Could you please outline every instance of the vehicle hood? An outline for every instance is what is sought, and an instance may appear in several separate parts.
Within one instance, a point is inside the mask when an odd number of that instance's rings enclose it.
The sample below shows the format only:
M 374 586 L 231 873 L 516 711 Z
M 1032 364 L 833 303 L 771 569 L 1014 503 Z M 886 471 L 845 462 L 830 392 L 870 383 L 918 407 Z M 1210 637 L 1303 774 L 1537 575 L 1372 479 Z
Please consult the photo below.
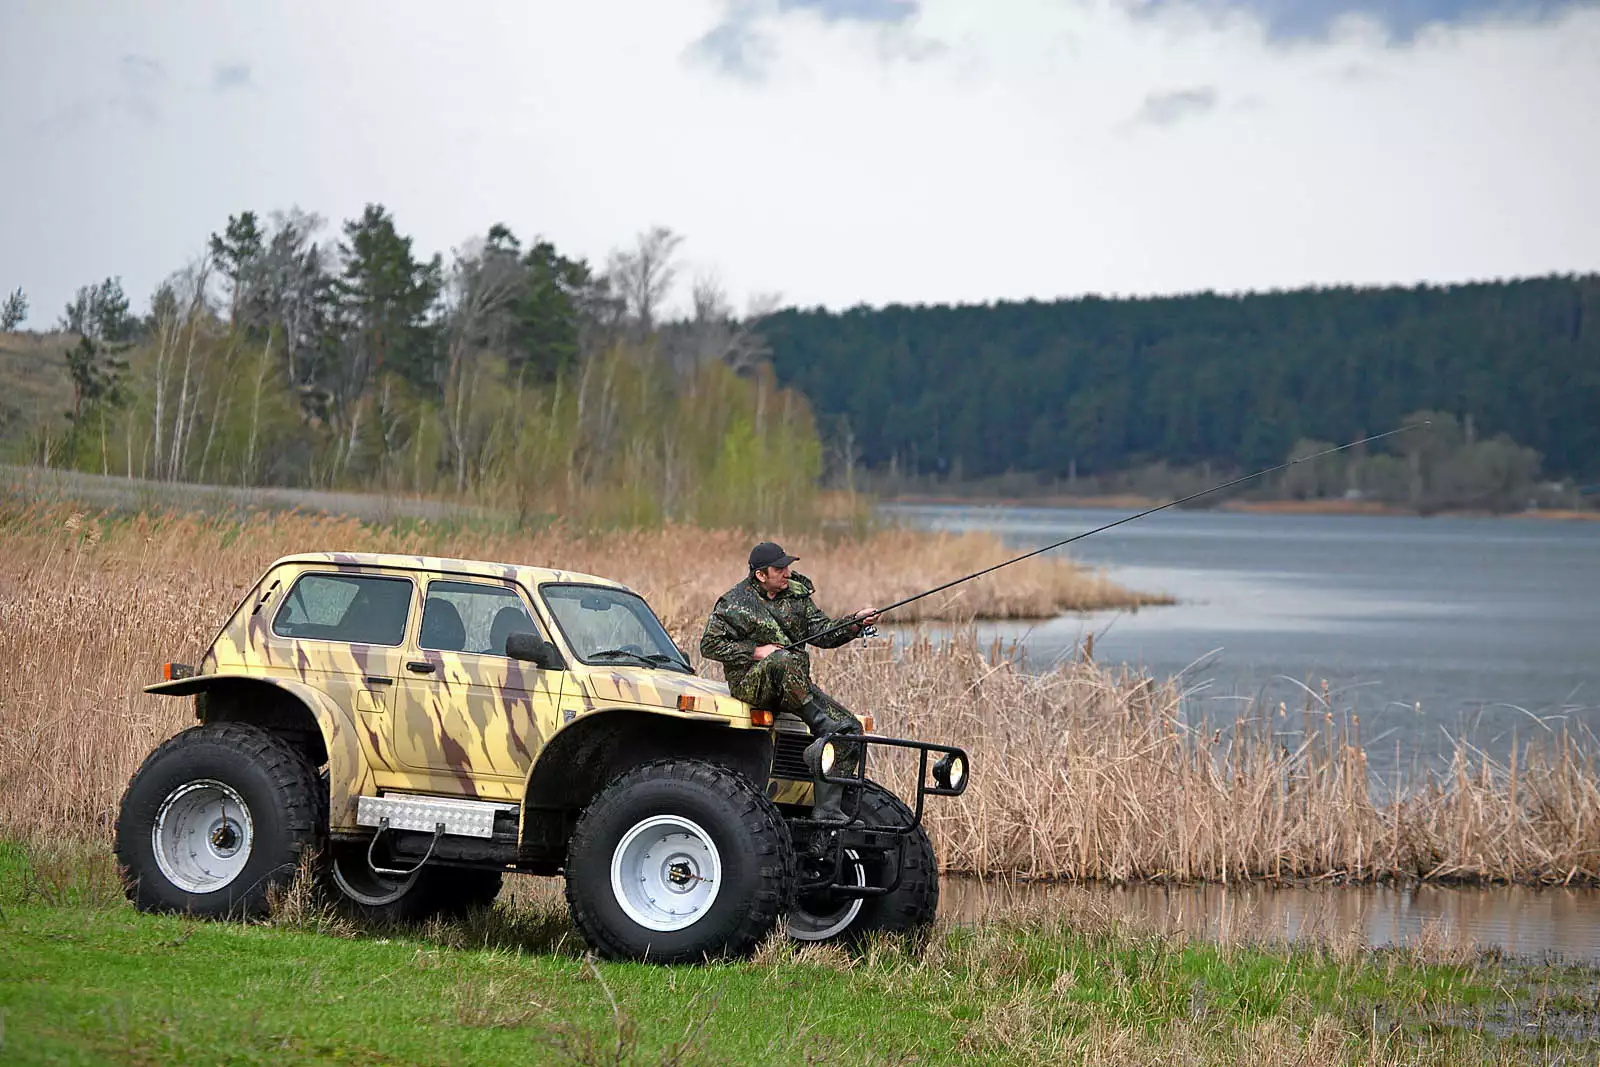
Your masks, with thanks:
M 726 684 L 692 675 L 635 667 L 618 667 L 587 671 L 579 678 L 586 696 L 598 705 L 621 705 L 679 710 L 679 697 L 688 696 L 695 699 L 694 711 L 734 717 L 748 715 L 748 706 L 731 696 Z

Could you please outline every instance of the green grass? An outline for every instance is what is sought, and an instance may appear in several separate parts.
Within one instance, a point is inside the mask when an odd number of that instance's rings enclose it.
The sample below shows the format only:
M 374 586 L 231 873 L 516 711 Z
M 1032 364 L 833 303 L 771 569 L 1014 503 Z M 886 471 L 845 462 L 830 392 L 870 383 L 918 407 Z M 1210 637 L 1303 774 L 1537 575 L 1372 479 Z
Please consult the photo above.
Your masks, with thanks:
M 1519 969 L 1487 958 L 1432 963 L 1423 953 L 1188 944 L 1080 915 L 1035 913 L 980 928 L 942 927 L 922 946 L 887 940 L 854 955 L 771 942 L 754 961 L 677 968 L 592 962 L 553 897 L 506 894 L 493 909 L 458 924 L 360 930 L 290 893 L 271 923 L 242 924 L 138 914 L 120 900 L 104 850 L 85 846 L 0 844 L 0 1063 L 250 1063 L 589 1064 L 1083 1062 L 1172 1064 L 1182 1062 L 1594 1062 L 1600 1044 L 1578 1031 L 1591 1020 L 1594 974 L 1552 967 Z

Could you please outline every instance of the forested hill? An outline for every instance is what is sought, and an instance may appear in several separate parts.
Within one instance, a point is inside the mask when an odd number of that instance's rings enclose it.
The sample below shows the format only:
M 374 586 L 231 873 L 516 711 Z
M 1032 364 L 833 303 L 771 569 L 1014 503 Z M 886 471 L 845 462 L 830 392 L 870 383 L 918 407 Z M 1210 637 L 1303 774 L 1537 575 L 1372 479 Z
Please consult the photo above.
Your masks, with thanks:
M 842 313 L 789 309 L 771 316 L 763 326 L 781 382 L 801 388 L 836 435 L 847 425 L 862 463 L 877 468 L 897 459 L 902 471 L 976 477 L 1011 471 L 1096 473 L 1156 460 L 1255 467 L 1281 461 L 1299 439 L 1343 440 L 1391 427 L 1417 409 L 1441 409 L 1471 417 L 1482 435 L 1505 433 L 1543 453 L 1545 473 L 1592 479 L 1600 475 L 1600 274 L 1442 287 L 1303 290 L 1231 297 L 1208 294 L 1147 299 L 1080 299 L 973 306 L 857 308 Z

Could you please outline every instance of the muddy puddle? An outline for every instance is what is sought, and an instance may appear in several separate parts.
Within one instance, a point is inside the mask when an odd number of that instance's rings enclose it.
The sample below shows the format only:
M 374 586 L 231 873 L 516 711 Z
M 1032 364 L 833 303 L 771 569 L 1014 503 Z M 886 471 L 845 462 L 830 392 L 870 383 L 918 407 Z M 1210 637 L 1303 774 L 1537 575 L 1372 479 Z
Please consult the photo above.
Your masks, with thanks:
M 1278 942 L 1308 939 L 1340 941 L 1357 936 L 1373 947 L 1425 941 L 1489 950 L 1498 949 L 1511 956 L 1600 966 L 1600 891 L 1556 888 L 1350 887 L 1173 886 L 1091 887 L 947 877 L 941 887 L 940 916 L 951 921 L 976 923 L 1037 908 L 1107 912 L 1134 924 L 1219 941 L 1258 940 Z

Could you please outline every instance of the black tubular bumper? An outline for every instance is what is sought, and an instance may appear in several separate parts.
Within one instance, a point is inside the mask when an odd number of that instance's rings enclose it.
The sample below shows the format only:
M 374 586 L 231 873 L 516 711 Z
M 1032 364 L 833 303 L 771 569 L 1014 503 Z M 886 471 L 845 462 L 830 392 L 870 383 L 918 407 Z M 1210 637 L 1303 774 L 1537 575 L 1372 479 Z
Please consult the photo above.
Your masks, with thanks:
M 819 830 L 828 834 L 831 842 L 831 876 L 799 885 L 801 893 L 827 892 L 840 897 L 869 897 L 885 895 L 899 887 L 905 843 L 920 828 L 927 796 L 954 797 L 964 793 L 971 776 L 971 758 L 959 747 L 906 739 L 860 734 L 832 734 L 827 738 L 841 751 L 847 744 L 858 747 L 860 754 L 852 774 L 820 774 L 812 780 L 847 786 L 841 808 L 852 820 L 847 823 L 826 823 L 807 818 L 790 819 L 791 827 L 802 830 Z M 918 754 L 917 788 L 914 803 L 907 805 L 913 814 L 910 822 L 902 824 L 875 824 L 860 819 L 861 786 L 866 783 L 867 755 L 874 746 L 917 750 Z M 889 884 L 881 886 L 863 885 L 846 879 L 847 852 L 893 853 Z M 966 770 L 959 783 L 947 787 L 930 780 L 932 760 L 960 758 Z

